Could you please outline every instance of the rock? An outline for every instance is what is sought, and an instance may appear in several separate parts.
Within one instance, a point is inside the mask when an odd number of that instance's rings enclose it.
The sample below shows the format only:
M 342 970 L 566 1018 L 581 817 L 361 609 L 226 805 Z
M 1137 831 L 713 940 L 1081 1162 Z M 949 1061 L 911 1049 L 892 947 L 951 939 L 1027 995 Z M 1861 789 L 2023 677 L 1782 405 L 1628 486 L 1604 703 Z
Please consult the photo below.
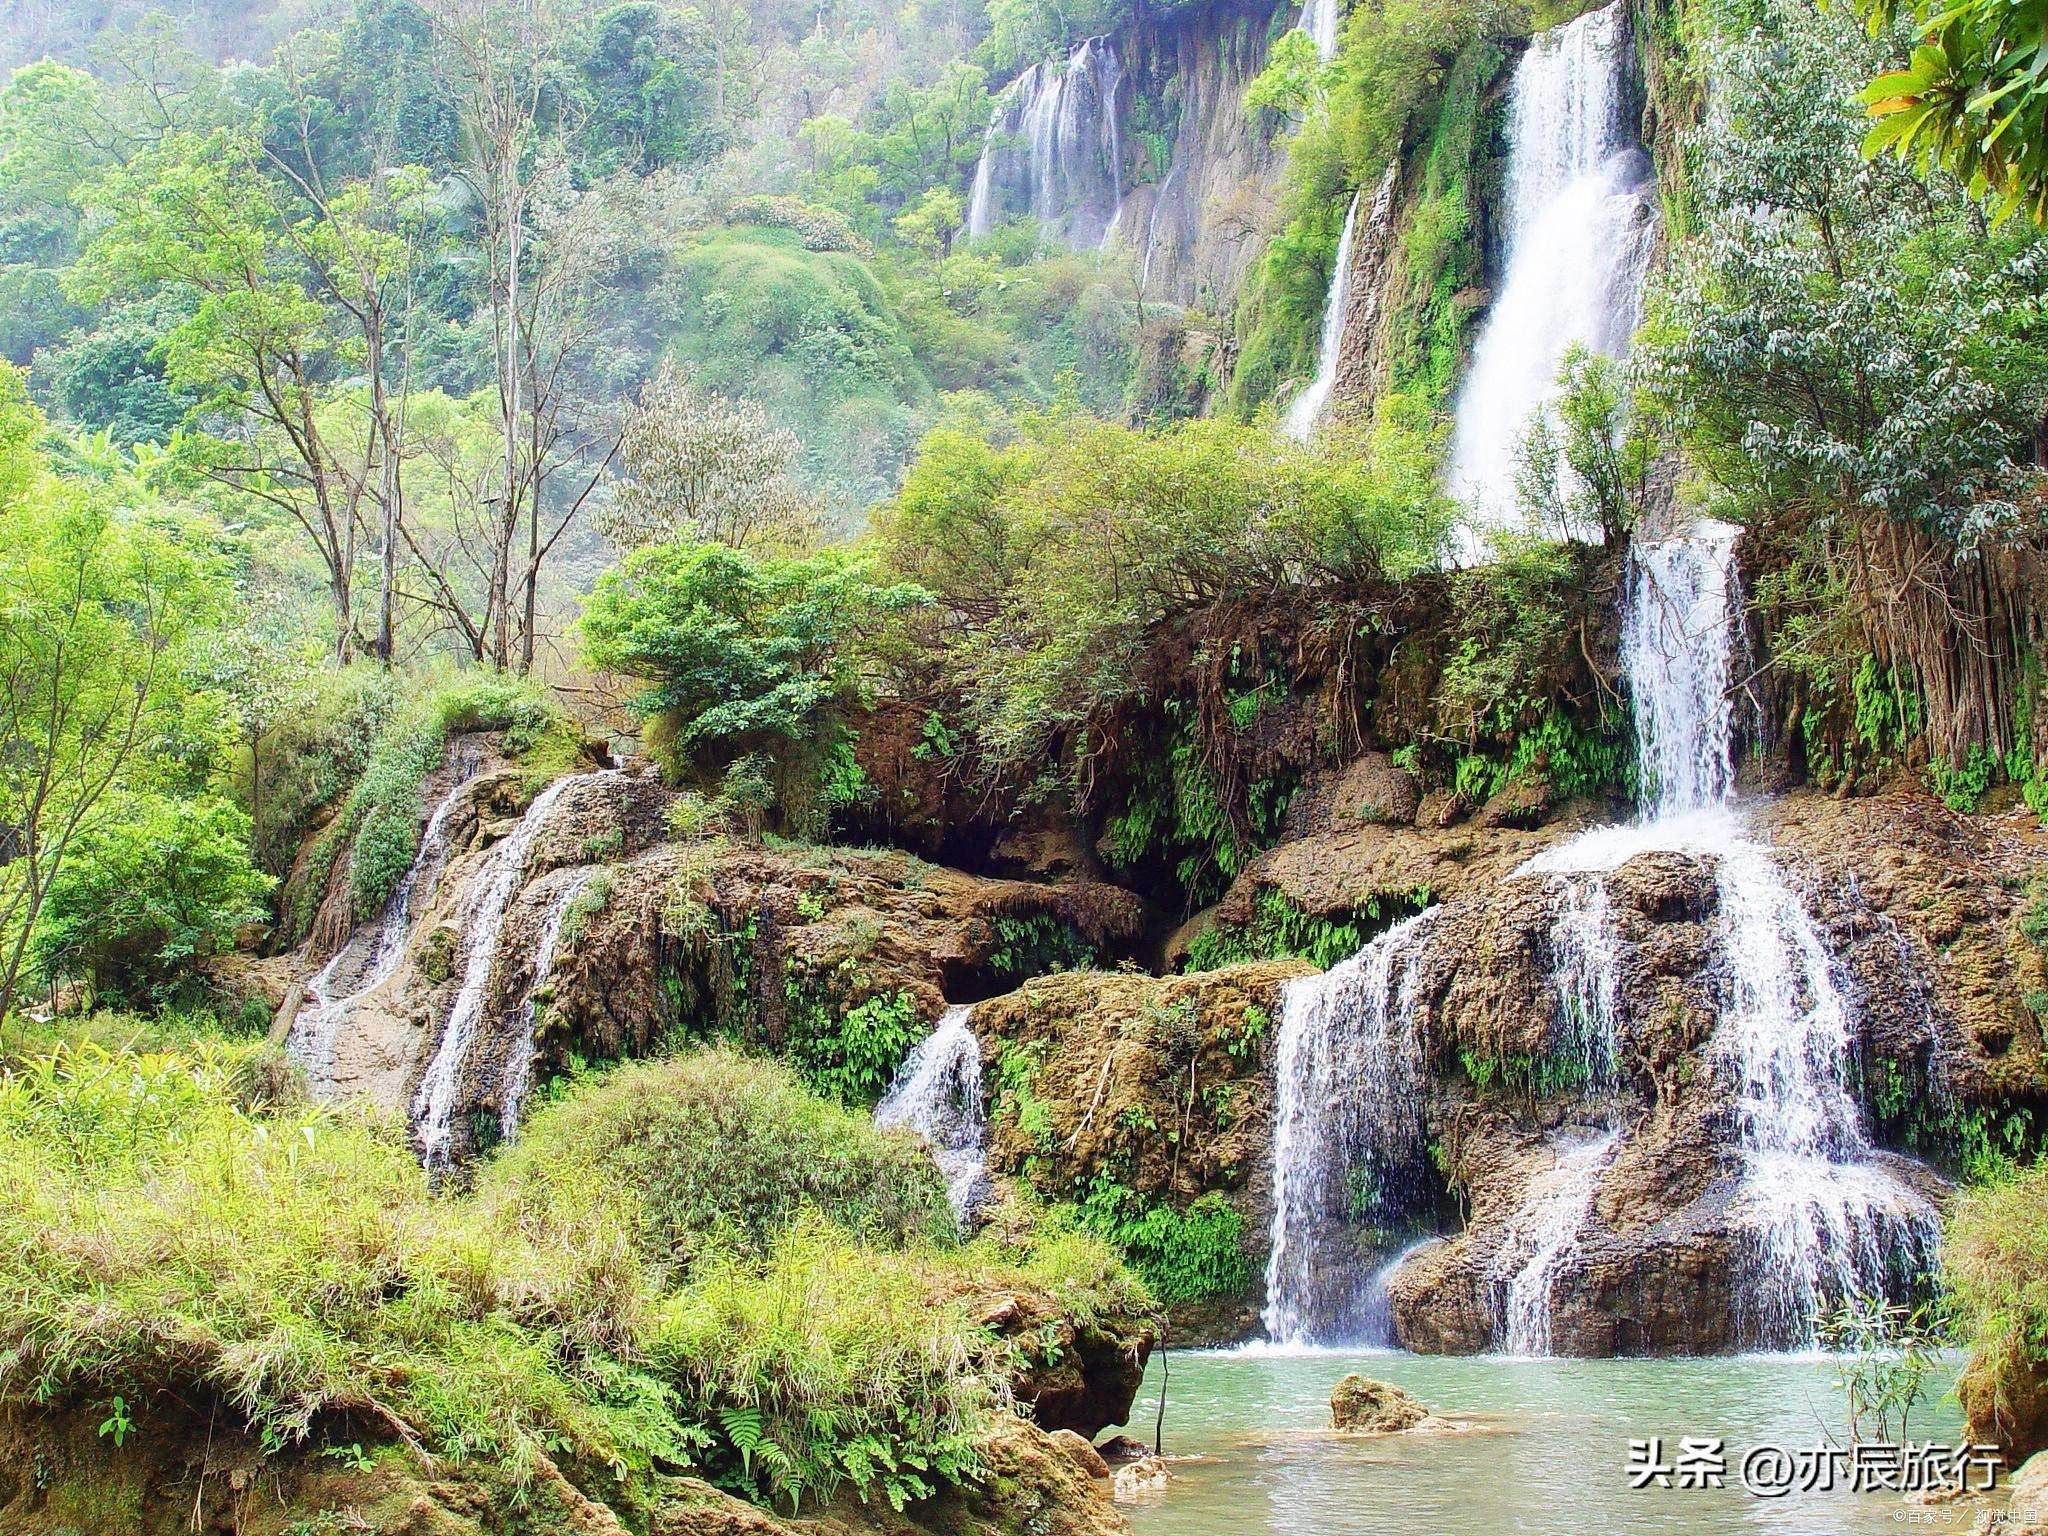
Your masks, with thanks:
M 1130 1500 L 1161 1492 L 1172 1477 L 1164 1461 L 1157 1457 L 1147 1457 L 1119 1467 L 1114 1474 L 1112 1489 L 1113 1497 L 1119 1500 Z
M 1327 772 L 1313 776 L 1288 808 L 1288 832 L 1296 838 L 1312 834 L 1355 832 L 1363 827 L 1378 825 L 1407 827 L 1415 822 L 1420 796 L 1414 775 L 1396 766 L 1386 753 L 1374 751 L 1363 754 L 1333 774 Z
M 1149 1446 L 1127 1435 L 1117 1434 L 1099 1442 L 1094 1448 L 1106 1463 L 1113 1467 L 1132 1463 L 1152 1456 L 1152 1451 Z
M 1330 1397 L 1332 1427 L 1346 1433 L 1391 1433 L 1413 1428 L 1429 1418 L 1427 1409 L 1414 1397 L 1396 1385 L 1375 1380 L 1354 1373 L 1342 1378 Z
M 2005 1536 L 2048 1536 L 2048 1452 L 2039 1452 L 2028 1458 L 2011 1477 L 2009 1485 L 2010 1497 L 2005 1513 Z
M 1142 1380 L 1144 1367 L 1155 1341 L 1152 1325 L 1146 1319 L 1106 1314 L 1078 1327 L 1046 1296 L 1024 1291 L 1007 1291 L 973 1299 L 978 1324 L 1000 1339 L 1015 1339 L 1022 1347 L 1010 1387 L 1018 1401 L 1031 1409 L 1034 1422 L 1046 1432 L 1070 1432 L 1084 1444 L 1108 1426 L 1125 1422 Z
M 1105 1480 L 1110 1477 L 1110 1467 L 1105 1459 L 1088 1440 L 1068 1429 L 1060 1429 L 1052 1432 L 1049 1438 L 1053 1445 L 1091 1479 Z
M 1471 809 L 1469 801 L 1460 793 L 1446 789 L 1440 789 L 1421 796 L 1415 816 L 1415 826 L 1422 830 L 1443 830 L 1466 818 Z

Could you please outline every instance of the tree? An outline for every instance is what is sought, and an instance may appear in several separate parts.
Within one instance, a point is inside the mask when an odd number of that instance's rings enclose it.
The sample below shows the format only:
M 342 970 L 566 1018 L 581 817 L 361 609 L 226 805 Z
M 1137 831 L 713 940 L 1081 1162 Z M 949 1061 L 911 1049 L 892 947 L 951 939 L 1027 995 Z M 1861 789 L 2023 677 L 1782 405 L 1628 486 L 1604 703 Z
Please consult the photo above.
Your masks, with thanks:
M 632 707 L 652 724 L 649 741 L 676 777 L 706 781 L 757 752 L 776 763 L 775 786 L 787 826 L 816 833 L 835 795 L 856 774 L 844 725 L 846 713 L 876 680 L 871 664 L 877 647 L 903 614 L 931 602 L 922 588 L 881 578 L 865 554 L 833 547 L 795 558 L 755 557 L 721 544 L 679 540 L 643 547 L 599 581 L 578 624 L 589 663 L 648 683 Z
M 608 538 L 625 550 L 674 539 L 708 540 L 740 548 L 760 546 L 792 548 L 814 541 L 818 525 L 815 511 L 789 475 L 800 446 L 792 433 L 771 427 L 759 406 L 701 389 L 667 362 L 627 412 L 617 454 L 623 469 L 600 523 Z
M 1926 172 L 1942 165 L 1966 183 L 1974 195 L 1994 197 L 2001 217 L 2023 210 L 2036 224 L 2048 224 L 2048 0 L 1942 0 L 1868 0 L 1861 5 L 1874 37 L 1892 31 L 1907 16 L 1920 25 L 1905 68 L 1879 74 L 1858 96 L 1876 122 L 1862 143 L 1865 154 L 1891 153 Z
M 262 919 L 273 881 L 251 863 L 251 818 L 231 802 L 217 797 L 190 800 L 158 794 L 121 794 L 109 800 L 105 815 L 83 829 L 51 880 L 30 943 L 35 963 L 44 980 L 86 979 L 97 993 L 109 993 L 134 1006 L 162 1005 L 189 975 L 191 964 L 230 946 L 238 929 Z
M 1560 366 L 1557 398 L 1542 408 L 1523 443 L 1517 477 L 1518 496 L 1533 525 L 1554 521 L 1565 538 L 1582 538 L 1592 529 L 1604 545 L 1616 545 L 1637 522 L 1646 502 L 1653 446 L 1640 417 L 1631 410 L 1621 366 L 1575 342 L 1568 348 Z
M 894 227 L 901 236 L 932 259 L 942 261 L 949 254 L 953 235 L 960 227 L 964 214 L 960 198 L 947 187 L 936 186 L 928 189 L 919 201 L 894 220 Z
M 169 699 L 172 651 L 194 614 L 189 571 L 173 548 L 138 521 L 116 516 L 77 489 L 45 475 L 25 503 L 7 510 L 0 545 L 0 830 L 0 1017 L 12 1007 L 31 939 L 73 848 L 108 820 L 109 797 L 140 757 Z

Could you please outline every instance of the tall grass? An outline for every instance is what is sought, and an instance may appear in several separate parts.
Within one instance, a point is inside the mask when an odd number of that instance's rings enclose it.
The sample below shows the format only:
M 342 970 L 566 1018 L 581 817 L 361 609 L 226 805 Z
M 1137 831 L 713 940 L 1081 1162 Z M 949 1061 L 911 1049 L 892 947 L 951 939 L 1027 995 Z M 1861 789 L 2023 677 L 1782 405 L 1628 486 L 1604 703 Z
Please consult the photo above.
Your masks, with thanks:
M 1033 1283 L 1017 1254 L 933 1246 L 921 1179 L 906 1174 L 908 1147 L 803 1094 L 780 1068 L 714 1053 L 629 1071 L 540 1110 L 505 1165 L 484 1170 L 474 1194 L 430 1194 L 397 1126 L 310 1107 L 281 1092 L 272 1059 L 258 1046 L 198 1042 L 182 1050 L 141 1053 L 71 1046 L 0 1076 L 0 1406 L 127 1404 L 138 1436 L 166 1430 L 166 1417 L 211 1402 L 274 1448 L 396 1440 L 422 1459 L 486 1459 L 524 1476 L 547 1460 L 626 1482 L 691 1466 L 733 1490 L 794 1506 L 845 1485 L 900 1502 L 974 1475 L 979 1441 L 1008 1402 L 1006 1352 L 970 1319 L 973 1289 Z M 1113 1292 L 1116 1266 L 1099 1250 L 1060 1262 Z M 782 1115 L 805 1129 L 756 1154 L 747 1138 Z

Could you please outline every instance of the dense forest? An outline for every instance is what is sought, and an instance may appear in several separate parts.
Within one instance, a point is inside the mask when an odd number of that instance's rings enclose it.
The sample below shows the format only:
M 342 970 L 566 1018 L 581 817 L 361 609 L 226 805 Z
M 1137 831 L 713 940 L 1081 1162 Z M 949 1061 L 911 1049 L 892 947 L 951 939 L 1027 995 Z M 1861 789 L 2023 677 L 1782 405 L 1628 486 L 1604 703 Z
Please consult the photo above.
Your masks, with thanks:
M 0 1533 L 1232 1531 L 1229 1474 L 1168 1468 L 1165 1344 L 1522 1357 L 1827 1358 L 1848 1385 L 1848 1437 L 1890 1439 L 1922 1401 L 2017 1470 L 2048 1438 L 2048 236 L 2040 8 L 1757 0 L 1076 0 L 195 0 L 13 0 L 0 14 L 0 1208 Z M 2048 1530 L 2041 1468 L 1994 1520 Z

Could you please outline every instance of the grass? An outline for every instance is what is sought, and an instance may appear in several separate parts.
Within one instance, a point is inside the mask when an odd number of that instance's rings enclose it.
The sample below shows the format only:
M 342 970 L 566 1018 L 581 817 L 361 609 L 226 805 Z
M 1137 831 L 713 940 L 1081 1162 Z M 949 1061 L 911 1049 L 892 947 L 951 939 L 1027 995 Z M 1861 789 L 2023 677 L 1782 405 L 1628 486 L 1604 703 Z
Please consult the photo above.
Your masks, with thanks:
M 403 1445 L 415 1457 L 490 1462 L 521 1478 L 552 1462 L 630 1489 L 689 1467 L 739 1493 L 793 1507 L 845 1486 L 899 1503 L 974 1475 L 980 1439 L 1008 1403 L 1007 1350 L 970 1320 L 974 1290 L 1035 1284 L 1087 1306 L 1121 1306 L 1138 1295 L 1100 1244 L 1060 1235 L 1046 1252 L 951 1241 L 933 1173 L 908 1143 L 804 1094 L 782 1068 L 716 1050 L 593 1079 L 536 1113 L 521 1141 L 466 1194 L 430 1194 L 397 1126 L 307 1106 L 256 1045 L 195 1040 L 174 1051 L 68 1046 L 0 1075 L 0 1408 L 70 1405 L 106 1417 L 117 1396 L 138 1440 L 177 1429 L 165 1417 L 211 1402 L 273 1449 Z

